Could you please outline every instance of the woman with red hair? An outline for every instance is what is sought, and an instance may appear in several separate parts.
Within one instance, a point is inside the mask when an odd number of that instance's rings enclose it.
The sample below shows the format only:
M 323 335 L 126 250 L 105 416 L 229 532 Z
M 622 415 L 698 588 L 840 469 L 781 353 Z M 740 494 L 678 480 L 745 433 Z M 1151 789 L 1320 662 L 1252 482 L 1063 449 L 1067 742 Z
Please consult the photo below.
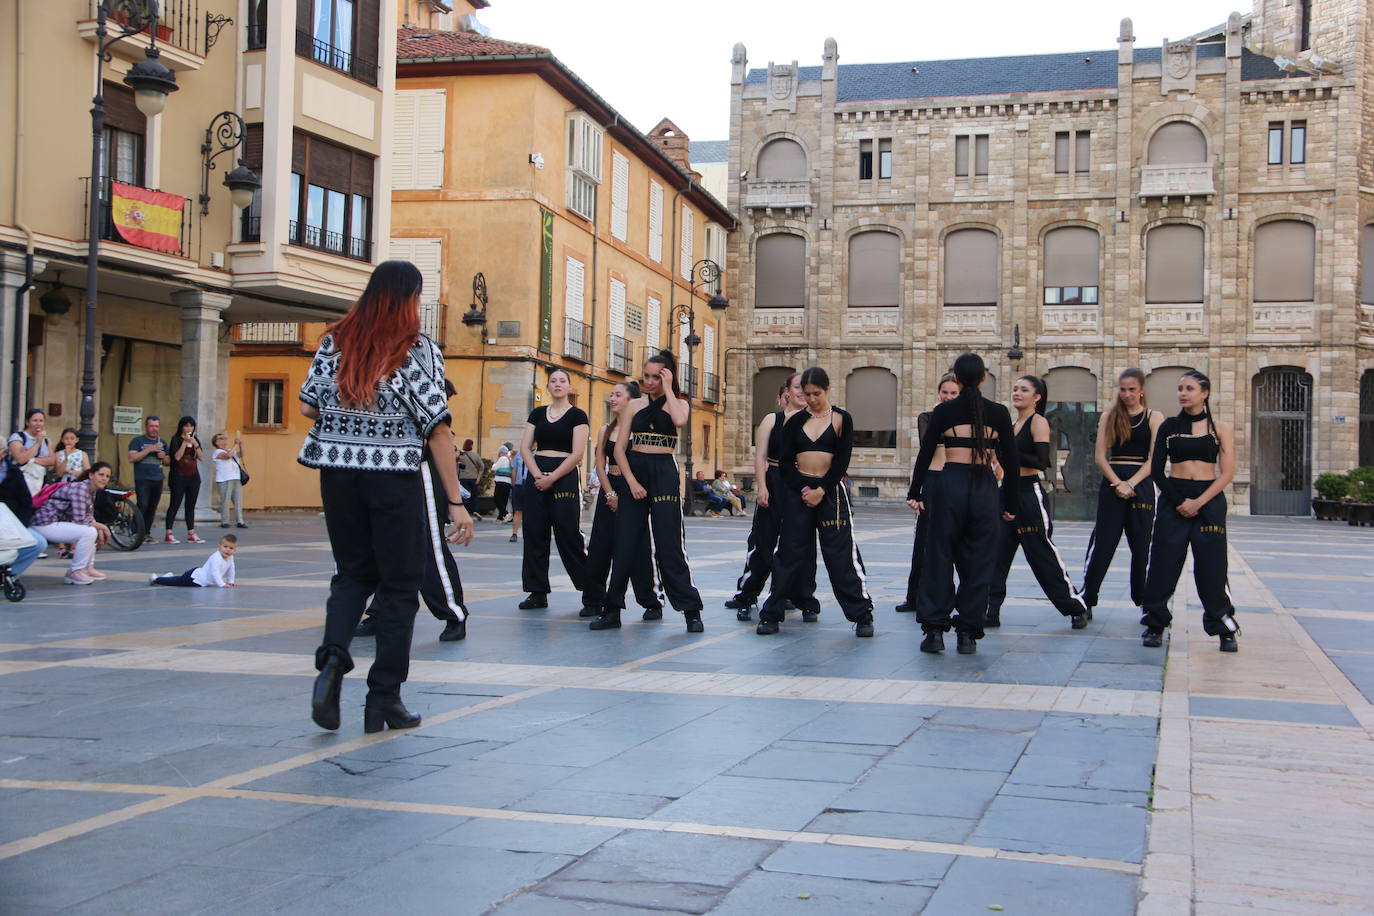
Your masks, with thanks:
M 301 414 L 315 421 L 297 460 L 320 471 L 321 494 L 336 571 L 331 581 L 323 640 L 316 652 L 317 677 L 312 697 L 312 719 L 324 729 L 338 729 L 341 677 L 354 667 L 348 648 L 369 596 L 374 595 L 376 658 L 369 672 L 364 724 L 366 732 L 417 726 L 421 720 L 401 703 L 400 688 L 407 678 L 413 625 L 424 571 L 424 502 L 421 473 L 426 446 L 438 455 L 451 455 L 452 439 L 444 385 L 444 359 L 435 342 L 419 332 L 420 271 L 408 261 L 387 261 L 376 268 L 356 305 L 323 336 L 299 395 Z M 472 521 L 461 502 L 454 461 L 442 460 L 433 462 L 447 499 L 449 520 L 456 526 L 448 541 L 465 545 L 472 540 Z

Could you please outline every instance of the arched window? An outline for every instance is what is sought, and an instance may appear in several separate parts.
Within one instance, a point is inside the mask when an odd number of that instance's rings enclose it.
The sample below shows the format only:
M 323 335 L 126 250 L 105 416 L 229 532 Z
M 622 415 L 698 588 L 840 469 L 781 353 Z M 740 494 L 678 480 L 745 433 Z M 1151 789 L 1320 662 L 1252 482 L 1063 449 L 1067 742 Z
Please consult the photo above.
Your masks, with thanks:
M 897 306 L 900 302 L 900 239 L 896 234 L 886 231 L 874 230 L 859 233 L 850 238 L 848 268 L 848 305 L 852 307 L 861 306 Z
M 850 373 L 846 381 L 845 394 L 846 407 L 854 418 L 854 447 L 879 448 L 895 448 L 897 424 L 897 380 L 894 374 L 884 367 L 859 368 Z
M 1374 304 L 1374 224 L 1367 224 L 1361 228 L 1360 245 L 1360 303 L 1365 304 Z
M 756 273 L 755 282 L 755 308 L 801 308 L 805 303 L 806 267 L 806 242 L 801 236 L 788 233 L 773 233 L 759 238 L 755 252 Z
M 1204 301 L 1204 281 L 1205 243 L 1203 229 L 1189 224 L 1165 224 L 1151 229 L 1146 236 L 1146 303 L 1199 303 Z
M 756 174 L 758 180 L 802 180 L 807 178 L 807 157 L 804 148 L 794 140 L 779 138 L 767 143 L 759 153 Z
M 1145 386 L 1147 405 L 1152 409 L 1159 410 L 1167 417 L 1180 411 L 1177 395 L 1177 387 L 1180 376 L 1193 367 L 1181 366 L 1165 366 L 1153 370 L 1147 377 Z
M 1048 305 L 1063 304 L 1094 304 L 1098 302 L 1100 247 L 1100 236 L 1096 230 L 1084 227 L 1064 227 L 1047 232 L 1044 241 L 1044 303 Z
M 944 274 L 944 305 L 996 305 L 999 301 L 1000 276 L 999 261 L 999 240 L 995 233 L 986 229 L 969 228 L 950 232 L 945 239 Z
M 1080 405 L 1074 409 L 1095 411 L 1099 393 L 1099 385 L 1096 376 L 1089 370 L 1077 367 L 1059 367 L 1047 371 L 1043 377 L 1048 392 L 1047 409 L 1050 404 L 1067 405 Z
M 1200 164 L 1208 162 L 1206 137 L 1198 127 L 1186 121 L 1175 121 L 1164 125 L 1157 130 L 1150 140 L 1147 152 L 1147 163 L 1153 165 Z
M 1296 220 L 1280 220 L 1261 224 L 1254 232 L 1254 277 L 1253 302 L 1310 302 L 1314 300 L 1315 264 L 1315 228 L 1309 223 Z
M 750 433 L 751 440 L 754 431 L 765 415 L 777 410 L 778 390 L 796 370 L 790 367 L 767 367 L 760 370 L 754 376 L 752 392 L 752 423 Z

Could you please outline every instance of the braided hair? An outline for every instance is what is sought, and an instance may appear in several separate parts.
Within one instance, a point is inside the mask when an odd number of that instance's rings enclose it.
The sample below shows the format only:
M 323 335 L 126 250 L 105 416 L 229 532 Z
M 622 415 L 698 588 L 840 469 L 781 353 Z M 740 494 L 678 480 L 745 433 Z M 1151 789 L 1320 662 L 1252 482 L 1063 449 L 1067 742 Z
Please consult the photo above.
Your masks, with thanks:
M 1189 369 L 1182 374 L 1180 378 L 1191 378 L 1195 380 L 1204 393 L 1203 415 L 1207 422 L 1208 432 L 1215 438 L 1217 434 L 1213 415 L 1210 406 L 1210 380 L 1207 375 L 1196 369 Z M 1194 418 L 1187 418 L 1191 421 Z
M 953 374 L 962 387 L 959 397 L 966 400 L 972 420 L 972 432 L 976 447 L 974 457 L 974 463 L 985 464 L 988 445 L 984 415 L 984 399 L 979 388 L 986 374 L 986 367 L 981 357 L 973 353 L 965 353 L 956 359 L 953 368 Z

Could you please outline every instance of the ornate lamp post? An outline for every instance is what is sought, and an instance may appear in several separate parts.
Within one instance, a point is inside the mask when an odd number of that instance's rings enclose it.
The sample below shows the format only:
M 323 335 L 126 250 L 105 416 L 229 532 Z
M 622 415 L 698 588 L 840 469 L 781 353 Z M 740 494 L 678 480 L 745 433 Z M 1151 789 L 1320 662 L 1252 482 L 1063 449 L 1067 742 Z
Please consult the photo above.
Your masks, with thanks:
M 673 306 L 670 314 L 674 324 L 685 319 L 688 332 L 685 342 L 687 350 L 685 381 L 684 385 L 689 412 L 688 422 L 684 426 L 685 464 L 686 479 L 683 509 L 685 514 L 690 513 L 694 472 L 692 444 L 691 399 L 694 387 L 694 350 L 702 341 L 695 331 L 695 314 L 693 306 L 697 290 L 703 287 L 712 287 L 716 290 L 707 303 L 713 311 L 722 312 L 730 305 L 728 299 L 720 294 L 718 284 L 723 269 L 711 259 L 701 259 L 694 264 L 692 270 L 692 283 L 688 302 Z
M 151 39 L 143 60 L 130 68 L 122 81 L 134 90 L 137 107 L 147 116 L 155 116 L 162 111 L 168 95 L 178 89 L 175 74 L 160 62 L 156 42 L 158 11 L 156 0 L 100 0 L 96 9 L 97 78 L 92 110 L 92 150 L 88 208 L 88 244 L 85 299 L 85 337 L 80 412 L 79 446 L 94 462 L 97 437 L 94 421 L 95 415 L 96 327 L 99 244 L 102 218 L 101 201 L 104 173 L 104 139 L 105 111 L 103 91 L 103 66 L 112 59 L 110 48 L 119 41 L 147 30 Z M 112 35 L 108 26 L 110 18 L 115 19 L 117 31 Z
M 479 393 L 476 440 L 478 455 L 482 454 L 485 389 L 485 350 L 487 339 L 487 316 L 488 296 L 486 283 L 483 272 L 478 272 L 472 279 L 473 300 L 468 311 L 463 315 L 461 320 L 465 326 L 478 329 L 480 335 L 479 382 Z
M 214 160 L 224 153 L 244 149 L 247 137 L 246 126 L 241 116 L 231 111 L 223 111 L 214 117 L 207 128 L 202 148 L 203 164 L 202 190 L 199 199 L 202 215 L 208 215 L 210 202 L 209 185 L 210 172 L 216 168 Z M 227 173 L 223 181 L 224 186 L 230 190 L 231 202 L 236 208 L 247 208 L 252 204 L 254 193 L 261 188 L 261 178 L 247 166 L 245 159 L 240 154 L 237 166 Z

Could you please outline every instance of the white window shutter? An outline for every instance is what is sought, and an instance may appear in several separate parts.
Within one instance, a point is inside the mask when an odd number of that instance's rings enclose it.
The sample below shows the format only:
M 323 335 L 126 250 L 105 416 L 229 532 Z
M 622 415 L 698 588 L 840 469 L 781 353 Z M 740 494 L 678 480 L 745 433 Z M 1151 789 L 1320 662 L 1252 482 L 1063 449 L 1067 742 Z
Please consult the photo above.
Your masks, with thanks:
M 442 238 L 392 238 L 390 243 L 389 258 L 410 261 L 420 270 L 423 282 L 420 309 L 420 319 L 421 331 L 437 341 L 443 340 L 442 314 L 442 287 L 443 257 Z
M 444 181 L 445 151 L 445 109 L 446 95 L 444 89 L 425 91 L 418 96 L 416 108 L 414 187 L 429 189 L 442 188 Z
M 582 322 L 584 313 L 584 284 L 585 268 L 582 262 L 568 256 L 566 267 L 565 298 L 565 317 Z
M 715 374 L 715 328 L 708 324 L 703 330 L 703 357 L 702 364 L 704 372 Z
M 627 288 L 623 282 L 615 278 L 610 278 L 609 302 L 610 318 L 610 334 L 614 337 L 625 338 L 625 321 L 627 297 Z
M 416 93 L 409 91 L 399 91 L 395 93 L 393 112 L 393 133 L 391 157 L 392 187 L 398 189 L 416 188 L 416 136 L 417 104 Z
M 663 258 L 663 219 L 664 187 L 651 179 L 649 191 L 649 209 L 648 252 L 650 257 L 654 262 L 661 263 Z
M 613 237 L 623 242 L 627 240 L 628 228 L 629 160 L 618 151 L 613 151 L 612 190 L 612 208 L 611 231 Z
M 660 332 L 662 320 L 661 315 L 661 301 L 649 295 L 647 299 L 647 310 L 645 336 L 646 346 L 652 351 L 660 350 Z
M 681 246 L 680 257 L 681 267 L 680 272 L 683 279 L 690 281 L 692 277 L 692 269 L 694 262 L 694 215 L 692 210 L 684 205 L 681 211 L 681 225 L 680 232 Z
M 686 340 L 689 335 L 687 319 L 685 315 L 679 315 L 678 320 L 677 350 L 676 354 L 681 365 L 687 361 L 687 347 Z M 679 375 L 680 381 L 685 380 L 687 373 L 680 370 Z

